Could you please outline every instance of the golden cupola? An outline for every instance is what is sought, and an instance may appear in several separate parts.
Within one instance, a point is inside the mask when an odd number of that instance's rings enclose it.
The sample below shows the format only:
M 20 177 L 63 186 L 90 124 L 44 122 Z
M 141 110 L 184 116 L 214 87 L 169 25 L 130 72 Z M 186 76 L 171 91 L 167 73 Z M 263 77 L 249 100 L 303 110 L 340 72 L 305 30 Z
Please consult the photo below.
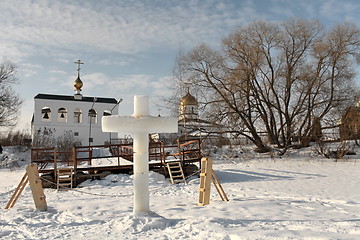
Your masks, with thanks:
M 78 76 L 76 80 L 75 80 L 73 84 L 75 88 L 76 91 L 80 92 L 83 85 L 83 83 L 80 78 L 78 74 Z
M 75 62 L 78 66 L 77 71 L 77 73 L 78 71 L 77 78 L 73 83 L 75 90 L 75 99 L 81 99 L 82 97 L 81 93 L 80 93 L 82 89 L 81 88 L 83 87 L 83 83 L 80 78 L 80 64 L 84 64 L 80 61 L 82 60 L 78 60 Z
M 188 91 L 186 95 L 181 99 L 180 104 L 181 106 L 196 105 L 197 107 L 198 103 L 198 102 L 195 97 L 191 95 L 189 91 Z
M 187 94 L 183 97 L 181 98 L 179 106 L 179 119 L 181 120 L 186 118 L 187 119 L 197 119 L 198 117 L 198 102 L 194 96 L 190 94 L 189 88 Z

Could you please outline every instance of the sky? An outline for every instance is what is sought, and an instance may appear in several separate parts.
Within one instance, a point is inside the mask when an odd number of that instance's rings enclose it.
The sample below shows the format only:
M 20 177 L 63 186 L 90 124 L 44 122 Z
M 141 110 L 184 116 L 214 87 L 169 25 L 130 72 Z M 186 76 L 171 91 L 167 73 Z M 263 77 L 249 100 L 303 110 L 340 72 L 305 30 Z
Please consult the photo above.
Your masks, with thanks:
M 352 22 L 359 26 L 360 12 L 360 2 L 356 0 L 296 0 L 246 0 L 134 0 L 130 1 L 120 0 L 83 0 L 0 0 L 0 62 L 11 61 L 17 65 L 17 77 L 21 83 L 13 87 L 24 101 L 17 129 L 30 130 L 30 124 L 33 112 L 34 98 L 38 93 L 66 95 L 74 95 L 73 82 L 77 76 L 77 66 L 74 62 L 79 59 L 84 63 L 81 67 L 81 78 L 84 84 L 82 94 L 85 96 L 110 97 L 123 100 L 119 107 L 119 115 L 131 115 L 133 111 L 133 95 L 149 95 L 151 104 L 150 111 L 153 115 L 161 114 L 161 110 L 156 107 L 161 98 L 171 95 L 170 87 L 176 58 L 180 52 L 186 52 L 201 43 L 205 43 L 215 48 L 220 46 L 222 38 L 237 28 L 255 20 L 278 21 L 285 21 L 292 18 L 317 19 L 327 28 L 337 23 L 347 21 Z

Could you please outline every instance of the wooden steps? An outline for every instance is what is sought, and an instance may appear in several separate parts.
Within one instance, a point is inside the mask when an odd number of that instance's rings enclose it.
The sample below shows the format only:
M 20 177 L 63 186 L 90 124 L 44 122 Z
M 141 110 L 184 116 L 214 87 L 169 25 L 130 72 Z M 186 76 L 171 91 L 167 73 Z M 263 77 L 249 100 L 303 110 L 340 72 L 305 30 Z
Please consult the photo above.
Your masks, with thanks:
M 56 176 L 57 190 L 60 191 L 68 190 L 72 188 L 73 188 L 73 178 L 74 172 L 73 168 L 59 168 L 58 167 Z
M 202 158 L 201 161 L 200 185 L 199 192 L 199 201 L 198 206 L 204 206 L 210 204 L 210 196 L 211 182 L 213 183 L 222 201 L 229 201 L 223 188 L 218 178 L 212 168 L 212 159 L 210 158 Z
M 175 162 L 170 162 L 166 163 L 166 164 L 170 179 L 172 183 L 172 184 L 176 184 L 182 182 L 184 182 L 186 185 L 186 182 L 183 170 L 181 164 L 182 163 L 177 161 Z

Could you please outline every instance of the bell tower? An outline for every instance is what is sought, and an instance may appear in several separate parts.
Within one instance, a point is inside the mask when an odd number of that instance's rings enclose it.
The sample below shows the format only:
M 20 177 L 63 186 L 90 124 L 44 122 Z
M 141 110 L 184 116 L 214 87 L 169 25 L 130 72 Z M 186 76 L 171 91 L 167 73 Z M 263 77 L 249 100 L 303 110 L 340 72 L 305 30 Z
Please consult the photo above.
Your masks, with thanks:
M 198 106 L 198 102 L 195 97 L 191 95 L 189 90 L 188 88 L 187 94 L 180 100 L 179 109 L 179 131 L 182 136 L 186 139 L 188 139 L 189 135 L 193 132 L 199 129 L 199 121 Z
M 198 102 L 195 97 L 191 95 L 189 90 L 188 88 L 187 94 L 180 100 L 179 111 L 179 120 L 185 120 L 183 119 L 192 120 L 197 120 L 198 118 Z

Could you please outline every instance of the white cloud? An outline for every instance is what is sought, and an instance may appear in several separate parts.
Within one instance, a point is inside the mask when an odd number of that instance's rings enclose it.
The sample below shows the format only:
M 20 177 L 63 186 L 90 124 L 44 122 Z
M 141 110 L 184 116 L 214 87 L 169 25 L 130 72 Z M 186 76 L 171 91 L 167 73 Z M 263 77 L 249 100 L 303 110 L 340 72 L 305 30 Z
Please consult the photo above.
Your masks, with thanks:
M 323 16 L 336 22 L 348 21 L 357 22 L 359 17 L 360 3 L 357 1 L 345 1 L 327 0 L 329 1 L 324 1 L 320 7 L 319 13 Z
M 301 10 L 316 15 L 317 3 L 310 3 L 305 1 L 294 4 L 293 1 L 285 1 L 273 0 L 270 5 L 270 11 L 259 11 L 263 4 L 252 1 L 244 1 L 238 2 L 229 0 L 220 2 L 214 0 L 192 1 L 178 1 L 174 0 L 162 1 L 109 1 L 105 4 L 98 1 L 74 1 L 68 0 L 62 1 L 40 0 L 36 1 L 24 0 L 5 0 L 0 3 L 2 11 L 0 18 L 0 28 L 1 40 L 0 51 L 2 56 L 10 56 L 18 59 L 25 55 L 48 54 L 68 54 L 80 51 L 95 52 L 107 51 L 123 54 L 133 54 L 151 50 L 153 48 L 178 48 L 179 44 L 186 48 L 191 47 L 202 41 L 218 44 L 220 39 L 235 27 L 258 18 L 267 18 L 273 13 L 283 16 L 291 17 L 297 14 L 299 10 L 293 6 L 302 6 Z M 352 1 L 322 1 L 323 5 L 319 10 L 322 15 L 328 17 L 338 16 L 343 13 L 343 18 L 354 19 L 359 8 L 359 3 Z M 104 64 L 113 64 L 124 66 L 128 61 L 111 62 L 104 60 Z
M 22 69 L 21 71 L 24 77 L 27 78 L 28 78 L 37 74 L 38 72 L 31 69 L 25 68 L 27 69 Z
M 50 70 L 49 73 L 54 74 L 59 74 L 64 75 L 62 74 L 66 74 L 68 73 L 62 70 Z
M 13 42 L 27 44 L 32 47 L 37 46 L 52 52 L 54 48 L 77 49 L 96 51 L 112 51 L 125 54 L 145 51 L 153 47 L 169 47 L 178 46 L 179 42 L 186 45 L 193 45 L 195 41 L 218 39 L 224 27 L 223 22 L 229 19 L 241 19 L 230 8 L 229 4 L 222 3 L 213 8 L 216 1 L 192 1 L 188 2 L 170 1 L 167 5 L 160 1 L 149 2 L 144 4 L 140 1 L 111 1 L 106 4 L 100 4 L 96 1 L 84 1 L 80 2 L 68 1 L 32 1 L 15 0 L 11 1 L 2 1 L 0 5 L 4 14 L 0 15 L 1 28 L 0 32 L 4 39 Z
M 34 68 L 36 69 L 40 69 L 44 67 L 40 64 L 25 63 L 21 63 L 21 67 L 24 67 L 34 69 Z
M 125 66 L 129 64 L 129 61 L 121 60 L 116 60 L 105 59 L 98 61 L 98 63 L 103 65 L 110 66 Z
M 83 89 L 87 88 L 92 89 L 90 88 L 100 87 L 107 88 L 109 82 L 113 82 L 112 81 L 106 74 L 102 73 L 92 73 L 90 74 L 82 75 L 81 78 L 84 84 Z
M 119 77 L 113 78 L 103 73 L 98 72 L 80 76 L 83 83 L 83 87 L 82 89 L 84 94 L 99 96 L 102 94 L 106 93 L 107 97 L 125 95 L 130 94 L 128 93 L 144 94 L 147 92 L 153 92 L 153 84 L 152 86 L 153 77 L 149 75 L 143 74 L 126 75 Z M 70 76 L 67 82 L 74 81 Z
M 110 84 L 111 84 L 111 87 L 115 88 L 120 91 L 125 93 L 126 92 L 142 92 L 147 91 L 145 90 L 151 91 L 151 89 L 149 89 L 150 83 L 152 79 L 152 76 L 144 74 L 132 74 L 134 75 L 129 75 L 121 77 L 118 78 L 113 80 Z
M 174 87 L 176 88 L 178 86 L 173 86 L 176 82 L 172 76 L 162 76 L 164 77 L 160 77 L 157 81 L 153 81 L 151 82 L 151 86 L 153 90 L 153 94 L 154 96 L 163 97 L 168 97 L 172 95 L 171 89 Z M 167 89 L 166 90 L 166 91 L 163 90 Z

